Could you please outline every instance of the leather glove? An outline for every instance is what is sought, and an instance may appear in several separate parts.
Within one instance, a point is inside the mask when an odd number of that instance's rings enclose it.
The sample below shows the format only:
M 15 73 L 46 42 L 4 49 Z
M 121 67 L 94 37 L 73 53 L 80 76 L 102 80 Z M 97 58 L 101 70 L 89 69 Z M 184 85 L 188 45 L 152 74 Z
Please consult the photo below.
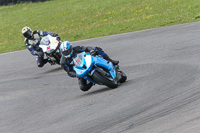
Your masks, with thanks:
M 90 54 L 93 56 L 96 55 L 96 51 L 94 50 L 90 50 Z
M 58 34 L 54 33 L 52 33 L 53 38 L 54 37 L 58 36 Z
M 61 40 L 60 35 L 59 37 L 58 35 L 56 39 L 59 41 Z

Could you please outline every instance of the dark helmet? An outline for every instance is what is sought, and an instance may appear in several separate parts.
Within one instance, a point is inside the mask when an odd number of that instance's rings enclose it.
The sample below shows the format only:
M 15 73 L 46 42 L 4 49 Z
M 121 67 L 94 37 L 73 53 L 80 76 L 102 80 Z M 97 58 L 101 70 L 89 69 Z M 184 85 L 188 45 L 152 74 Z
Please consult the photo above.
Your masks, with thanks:
M 25 38 L 31 39 L 32 37 L 32 29 L 31 31 L 30 27 L 26 27 L 28 26 L 24 27 L 22 30 L 22 33 Z

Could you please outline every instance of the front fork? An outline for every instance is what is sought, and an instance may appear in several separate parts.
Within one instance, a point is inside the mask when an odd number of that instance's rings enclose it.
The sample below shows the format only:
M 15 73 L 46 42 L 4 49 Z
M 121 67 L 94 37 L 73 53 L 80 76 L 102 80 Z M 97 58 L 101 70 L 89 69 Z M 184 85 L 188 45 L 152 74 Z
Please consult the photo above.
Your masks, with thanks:
M 121 70 L 119 69 L 119 65 L 115 65 L 116 72 L 117 76 L 116 74 L 117 80 L 118 84 L 119 82 L 122 77 Z

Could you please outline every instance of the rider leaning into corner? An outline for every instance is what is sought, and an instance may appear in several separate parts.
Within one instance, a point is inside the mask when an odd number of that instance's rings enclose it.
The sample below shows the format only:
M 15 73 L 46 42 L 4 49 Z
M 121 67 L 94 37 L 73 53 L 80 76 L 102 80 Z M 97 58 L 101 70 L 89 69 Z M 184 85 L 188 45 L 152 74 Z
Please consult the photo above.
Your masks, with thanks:
M 60 36 L 59 38 L 58 34 L 50 32 L 51 31 L 42 31 L 36 30 L 32 31 L 31 28 L 26 26 L 27 27 L 22 28 L 22 33 L 25 38 L 25 40 L 24 40 L 26 48 L 29 50 L 32 55 L 37 56 L 37 59 L 36 57 L 38 67 L 43 67 L 47 62 L 51 63 L 48 59 L 44 59 L 44 54 L 42 50 L 39 46 L 41 40 L 41 36 L 45 36 L 50 35 L 54 37 L 57 37 L 58 40 L 60 40 Z
M 70 77 L 77 77 L 76 74 L 76 73 L 73 69 L 73 57 L 77 55 L 76 54 L 80 53 L 84 51 L 86 52 L 90 52 L 91 55 L 100 55 L 105 59 L 112 62 L 115 66 L 116 65 L 120 62 L 119 61 L 113 60 L 99 47 L 92 47 L 76 46 L 72 47 L 72 44 L 68 41 L 64 41 L 60 46 L 60 51 L 62 56 L 60 61 L 61 67 L 63 67 L 66 72 L 67 72 Z M 93 85 L 93 83 L 89 82 L 88 84 L 87 81 L 83 78 L 78 77 L 78 83 L 81 90 L 84 91 L 88 91 Z

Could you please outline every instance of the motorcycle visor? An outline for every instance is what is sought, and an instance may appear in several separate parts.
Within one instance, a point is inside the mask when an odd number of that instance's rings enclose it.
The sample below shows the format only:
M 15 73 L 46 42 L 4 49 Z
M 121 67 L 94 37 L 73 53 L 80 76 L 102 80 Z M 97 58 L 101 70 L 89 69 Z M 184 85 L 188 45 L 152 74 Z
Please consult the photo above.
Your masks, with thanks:
M 65 57 L 66 56 L 70 54 L 71 52 L 71 50 L 72 48 L 69 49 L 64 51 L 62 51 L 62 53 Z
M 25 38 L 31 39 L 32 37 L 32 31 L 28 30 L 30 31 L 25 32 L 23 35 Z

